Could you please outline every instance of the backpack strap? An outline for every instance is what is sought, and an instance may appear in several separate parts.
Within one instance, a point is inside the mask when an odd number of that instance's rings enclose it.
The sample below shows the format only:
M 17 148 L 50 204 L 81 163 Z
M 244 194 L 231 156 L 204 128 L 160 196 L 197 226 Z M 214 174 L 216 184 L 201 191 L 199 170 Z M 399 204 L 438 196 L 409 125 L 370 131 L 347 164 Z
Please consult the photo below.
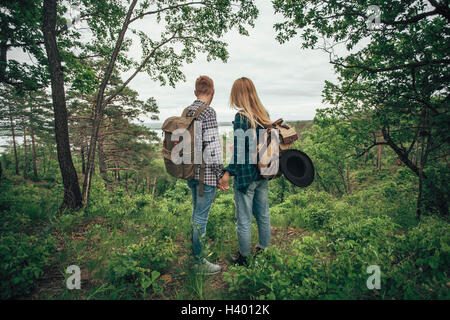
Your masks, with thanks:
M 206 105 L 202 105 L 204 106 L 199 106 L 194 115 L 193 118 L 197 119 L 199 115 L 210 106 Z M 190 107 L 186 107 L 188 108 L 185 108 L 182 114 L 182 117 L 187 117 L 187 115 L 190 110 L 187 109 Z
M 203 154 L 202 156 L 202 163 L 198 165 L 199 169 L 199 196 L 203 196 L 204 192 L 204 181 L 205 171 L 206 165 L 203 159 Z M 199 115 L 209 107 L 208 105 L 203 105 L 198 107 L 193 117 L 195 119 L 197 119 Z M 187 109 L 190 107 L 186 107 L 188 108 L 185 108 L 182 114 L 182 117 L 187 117 L 187 115 L 190 110 Z

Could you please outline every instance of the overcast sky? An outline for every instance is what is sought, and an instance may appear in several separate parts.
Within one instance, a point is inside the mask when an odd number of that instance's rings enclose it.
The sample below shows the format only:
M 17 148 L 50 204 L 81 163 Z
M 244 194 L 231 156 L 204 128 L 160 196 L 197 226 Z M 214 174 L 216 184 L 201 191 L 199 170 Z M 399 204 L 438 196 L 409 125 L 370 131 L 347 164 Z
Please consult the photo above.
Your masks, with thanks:
M 249 30 L 250 36 L 241 36 L 236 31 L 226 35 L 225 40 L 229 45 L 228 49 L 230 56 L 227 63 L 219 61 L 207 62 L 204 56 L 200 57 L 192 64 L 185 65 L 183 69 L 186 76 L 186 82 L 181 82 L 177 84 L 175 89 L 169 86 L 162 87 L 157 83 L 150 80 L 146 73 L 139 74 L 132 82 L 130 87 L 138 91 L 143 100 L 153 96 L 157 101 L 160 111 L 160 121 L 164 121 L 167 117 L 181 114 L 182 110 L 195 99 L 193 92 L 196 78 L 201 75 L 208 75 L 214 80 L 216 93 L 212 105 L 216 110 L 219 121 L 231 121 L 234 117 L 235 111 L 229 107 L 229 96 L 233 81 L 242 76 L 250 78 L 254 83 L 260 98 L 270 115 L 271 119 L 308 120 L 313 119 L 317 108 L 323 106 L 321 94 L 325 80 L 335 81 L 334 73 L 332 67 L 328 62 L 328 55 L 322 51 L 316 50 L 301 50 L 299 37 L 281 45 L 275 39 L 276 32 L 273 27 L 274 22 L 283 18 L 279 15 L 275 16 L 270 0 L 258 0 L 256 3 L 260 12 L 254 28 Z M 140 30 L 150 29 L 155 26 L 143 21 Z
M 216 110 L 219 122 L 231 122 L 234 117 L 235 111 L 229 107 L 229 95 L 233 82 L 238 78 L 245 76 L 251 79 L 254 83 L 260 98 L 273 120 L 280 118 L 287 120 L 310 120 L 314 118 L 316 109 L 323 107 L 321 94 L 325 80 L 335 81 L 335 75 L 327 53 L 319 50 L 301 50 L 301 41 L 298 37 L 285 44 L 279 44 L 275 39 L 276 34 L 273 27 L 275 22 L 282 21 L 283 17 L 279 15 L 275 16 L 270 0 L 260 0 L 255 1 L 260 12 L 254 28 L 248 28 L 250 36 L 241 36 L 234 30 L 226 35 L 223 40 L 228 43 L 229 58 L 227 63 L 216 61 L 207 62 L 205 55 L 199 55 L 196 61 L 183 67 L 183 71 L 186 77 L 186 82 L 178 82 L 175 89 L 169 86 L 160 86 L 158 82 L 153 82 L 144 71 L 131 81 L 130 87 L 138 92 L 142 100 L 152 97 L 156 99 L 160 112 L 159 123 L 171 116 L 180 115 L 183 109 L 195 100 L 194 91 L 195 80 L 201 75 L 207 75 L 213 79 L 215 84 L 215 95 L 212 105 Z M 159 33 L 152 17 L 147 17 L 136 22 L 136 28 L 151 35 Z M 139 61 L 141 53 L 138 39 L 136 39 L 131 55 Z M 28 61 L 28 56 L 16 49 L 12 54 L 15 59 Z M 152 122 L 149 117 L 141 119 L 147 122 Z M 124 74 L 123 79 L 128 78 L 129 74 Z

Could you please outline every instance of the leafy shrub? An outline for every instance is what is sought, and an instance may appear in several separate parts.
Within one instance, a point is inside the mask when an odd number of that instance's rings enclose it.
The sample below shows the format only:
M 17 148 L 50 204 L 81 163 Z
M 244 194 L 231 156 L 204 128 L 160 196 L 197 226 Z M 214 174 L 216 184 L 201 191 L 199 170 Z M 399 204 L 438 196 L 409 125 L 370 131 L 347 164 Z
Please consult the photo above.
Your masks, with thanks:
M 327 229 L 330 231 L 330 234 L 333 239 L 337 239 L 352 240 L 358 243 L 362 243 L 375 242 L 380 244 L 387 240 L 398 226 L 387 216 L 374 217 L 365 215 L 360 213 L 349 213 L 344 215 L 335 215 L 330 221 Z
M 229 290 L 234 297 L 246 299 L 311 299 L 318 298 L 326 290 L 325 271 L 326 271 L 322 253 L 319 249 L 324 246 L 325 238 L 315 238 L 306 236 L 300 241 L 296 240 L 292 243 L 291 250 L 289 254 L 281 252 L 277 247 L 270 247 L 260 254 L 251 262 L 250 267 L 233 266 L 229 268 L 230 271 L 225 273 L 224 278 L 229 285 Z
M 61 230 L 65 232 L 72 231 L 76 230 L 82 222 L 84 217 L 85 213 L 84 211 L 77 211 L 79 212 L 64 214 L 60 215 L 57 220 L 57 225 Z
M 55 241 L 52 237 L 41 238 L 24 234 L 8 232 L 0 235 L 0 299 L 9 299 L 25 295 L 30 293 L 36 284 L 36 280 L 43 274 L 45 267 L 49 265 L 50 261 L 49 259 L 55 248 Z
M 148 288 L 152 286 L 153 292 L 160 293 L 162 288 L 158 285 L 156 281 L 162 272 L 166 270 L 171 262 L 175 259 L 175 246 L 170 238 L 165 238 L 163 241 L 157 242 L 156 238 L 144 237 L 139 243 L 129 245 L 121 252 L 116 251 L 107 266 L 107 277 L 112 284 L 119 287 L 124 286 L 129 290 L 133 292 L 135 287 L 137 287 L 141 296 L 145 298 Z
M 284 204 L 277 206 L 278 207 L 286 208 L 289 218 L 289 225 L 299 228 L 306 228 L 316 230 L 325 226 L 333 214 L 333 204 L 334 202 L 330 195 L 324 192 L 316 192 L 310 189 L 308 189 L 301 193 L 289 196 Z
M 387 290 L 389 295 L 394 296 L 399 299 L 414 299 L 418 298 L 433 299 L 450 299 L 450 291 L 448 282 L 450 259 L 450 227 L 447 222 L 435 217 L 424 217 L 420 224 L 413 228 L 406 234 L 400 235 L 395 243 L 394 249 L 397 253 L 396 261 L 393 264 L 387 280 Z
M 89 205 L 85 211 L 91 215 L 104 215 L 108 212 L 110 204 L 110 200 L 111 196 L 106 189 L 104 182 L 99 177 L 94 176 L 92 180 L 90 192 L 90 196 Z
M 208 219 L 207 230 L 206 232 L 208 237 L 215 241 L 219 241 L 223 240 L 225 236 L 229 233 L 228 229 L 232 226 L 234 226 L 235 219 L 234 202 L 232 194 L 226 194 L 221 196 L 217 197 L 211 208 L 210 213 Z
M 152 201 L 151 195 L 145 194 L 147 195 L 138 195 L 133 198 L 134 201 L 138 209 L 141 209 L 148 205 L 149 205 L 153 202 Z
M 47 220 L 53 216 L 57 209 L 57 203 L 53 196 L 53 192 L 35 186 L 21 185 L 11 189 L 7 188 L 0 191 L 0 207 L 4 208 L 5 211 L 9 210 L 9 211 L 28 216 L 34 221 L 43 221 Z M 3 219 L 1 215 L 0 219 Z

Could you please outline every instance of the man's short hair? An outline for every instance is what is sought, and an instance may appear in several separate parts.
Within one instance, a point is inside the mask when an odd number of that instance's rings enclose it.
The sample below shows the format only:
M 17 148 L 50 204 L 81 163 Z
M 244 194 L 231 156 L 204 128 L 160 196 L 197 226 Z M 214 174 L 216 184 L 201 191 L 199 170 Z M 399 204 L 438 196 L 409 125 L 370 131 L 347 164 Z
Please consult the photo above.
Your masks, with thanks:
M 199 76 L 201 77 L 197 78 L 195 85 L 195 89 L 197 93 L 197 95 L 203 95 L 203 94 L 207 95 L 212 94 L 214 88 L 214 84 L 212 79 L 207 76 Z

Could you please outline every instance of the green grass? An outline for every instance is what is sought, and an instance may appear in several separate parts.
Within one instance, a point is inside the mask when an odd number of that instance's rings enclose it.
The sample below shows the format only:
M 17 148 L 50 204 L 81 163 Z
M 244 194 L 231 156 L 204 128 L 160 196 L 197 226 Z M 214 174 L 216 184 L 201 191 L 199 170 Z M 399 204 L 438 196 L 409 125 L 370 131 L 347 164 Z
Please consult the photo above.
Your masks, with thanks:
M 272 234 L 272 247 L 252 260 L 249 269 L 230 265 L 229 259 L 237 250 L 233 196 L 231 191 L 219 193 L 211 209 L 207 231 L 208 239 L 208 259 L 223 266 L 223 273 L 211 276 L 197 275 L 192 268 L 190 233 L 190 217 L 192 208 L 189 190 L 184 181 L 178 181 L 152 203 L 150 195 L 127 193 L 119 188 L 111 195 L 98 177 L 94 180 L 90 205 L 84 210 L 74 213 L 57 214 L 61 190 L 57 183 L 50 189 L 43 183 L 24 183 L 17 177 L 4 179 L 0 187 L 1 229 L 0 246 L 2 278 L 3 298 L 64 299 L 333 299 L 449 299 L 448 269 L 450 253 L 450 229 L 447 221 L 433 215 L 425 216 L 419 224 L 415 219 L 415 199 L 411 195 L 415 180 L 401 170 L 390 174 L 361 168 L 354 175 L 355 190 L 352 194 L 339 197 L 317 190 L 315 185 L 307 189 L 286 188 L 283 202 L 275 195 L 280 192 L 280 181 L 270 181 Z M 68 290 L 65 286 L 66 268 L 74 264 L 80 266 L 82 274 L 82 290 Z M 366 288 L 365 282 L 368 276 L 365 269 L 372 264 L 379 265 L 382 272 L 382 289 L 373 291 Z M 257 244 L 257 231 L 255 223 L 252 229 L 252 246 Z

